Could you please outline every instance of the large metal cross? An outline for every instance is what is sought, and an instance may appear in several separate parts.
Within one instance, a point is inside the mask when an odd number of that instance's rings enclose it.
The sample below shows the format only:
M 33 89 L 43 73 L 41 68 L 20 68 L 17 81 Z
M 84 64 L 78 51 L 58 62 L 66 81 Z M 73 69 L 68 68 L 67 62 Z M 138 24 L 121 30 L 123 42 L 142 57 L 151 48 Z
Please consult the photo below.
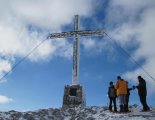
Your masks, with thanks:
M 105 32 L 101 30 L 80 30 L 80 26 L 78 25 L 80 25 L 79 16 L 77 15 L 75 15 L 74 22 L 74 31 L 65 32 L 59 33 L 53 33 L 49 34 L 48 38 L 53 39 L 59 38 L 63 38 L 74 37 L 75 39 L 74 38 L 73 49 L 73 69 L 72 73 L 73 71 L 72 76 L 72 85 L 78 85 L 79 83 L 79 55 L 80 45 L 80 41 L 79 37 L 81 36 L 85 36 L 100 35 L 104 35 Z

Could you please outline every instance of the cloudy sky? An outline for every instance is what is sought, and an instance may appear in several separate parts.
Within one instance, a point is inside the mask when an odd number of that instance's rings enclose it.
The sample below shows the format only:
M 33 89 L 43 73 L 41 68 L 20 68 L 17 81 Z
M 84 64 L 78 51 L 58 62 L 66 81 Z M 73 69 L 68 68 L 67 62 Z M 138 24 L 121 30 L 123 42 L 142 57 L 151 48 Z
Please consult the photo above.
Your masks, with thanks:
M 107 105 L 107 89 L 110 81 L 116 82 L 116 76 L 120 75 L 129 82 L 129 86 L 138 84 L 137 77 L 138 75 L 142 75 L 146 79 L 148 88 L 148 103 L 151 105 L 155 105 L 155 89 L 154 91 L 155 80 L 150 77 L 155 78 L 155 65 L 153 61 L 155 61 L 155 48 L 154 50 L 155 26 L 154 22 L 155 20 L 155 0 L 94 0 L 12 0 L 0 0 L 0 79 L 0 110 L 2 111 L 14 109 L 15 110 L 35 110 L 40 108 L 61 107 L 64 89 L 64 85 L 71 84 L 72 76 L 72 51 L 73 39 L 62 39 L 46 40 L 43 44 L 39 44 L 51 33 L 73 30 L 73 21 L 74 15 L 78 14 L 80 17 L 80 29 L 100 29 L 105 30 L 108 35 L 113 39 L 111 41 L 107 36 L 99 37 L 93 36 L 80 38 L 81 42 L 80 59 L 80 83 L 85 89 L 87 105 Z M 132 91 L 130 103 L 133 104 L 139 104 L 139 99 L 137 95 L 137 91 Z M 29 55 L 29 54 L 37 45 L 41 45 L 38 48 Z M 125 53 L 121 48 L 123 48 L 130 56 Z M 18 64 L 13 70 L 11 69 L 17 64 Z M 23 62 L 19 63 L 26 56 Z

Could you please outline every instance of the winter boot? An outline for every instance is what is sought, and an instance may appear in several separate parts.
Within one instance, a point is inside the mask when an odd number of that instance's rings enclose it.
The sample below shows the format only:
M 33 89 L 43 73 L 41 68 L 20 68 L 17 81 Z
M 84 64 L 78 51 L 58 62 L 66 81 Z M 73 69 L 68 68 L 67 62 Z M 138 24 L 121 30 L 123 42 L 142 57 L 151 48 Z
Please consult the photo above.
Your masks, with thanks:
M 123 105 L 120 105 L 120 112 L 123 112 Z
M 114 112 L 117 112 L 117 107 L 114 107 Z
M 146 107 L 147 111 L 151 111 L 150 110 L 149 106 Z
M 126 110 L 127 108 L 127 112 L 132 112 L 129 110 L 129 106 L 127 104 L 126 108 L 127 106 Z
M 109 111 L 112 111 L 112 106 L 109 106 Z
M 129 112 L 129 108 L 127 103 L 126 107 L 126 111 Z
M 123 112 L 128 112 L 127 109 L 127 105 L 125 103 L 123 110 Z

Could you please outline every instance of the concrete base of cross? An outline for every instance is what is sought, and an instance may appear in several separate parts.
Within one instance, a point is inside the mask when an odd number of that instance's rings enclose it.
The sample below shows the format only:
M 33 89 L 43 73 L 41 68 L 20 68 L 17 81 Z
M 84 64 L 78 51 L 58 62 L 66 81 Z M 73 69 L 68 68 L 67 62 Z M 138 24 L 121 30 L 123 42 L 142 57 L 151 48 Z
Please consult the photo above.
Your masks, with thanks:
M 71 85 L 66 85 L 64 88 L 64 90 L 63 103 L 62 107 L 79 107 L 77 106 L 85 107 L 86 105 L 86 103 L 84 91 L 83 87 L 80 85 L 73 85 L 69 86 Z

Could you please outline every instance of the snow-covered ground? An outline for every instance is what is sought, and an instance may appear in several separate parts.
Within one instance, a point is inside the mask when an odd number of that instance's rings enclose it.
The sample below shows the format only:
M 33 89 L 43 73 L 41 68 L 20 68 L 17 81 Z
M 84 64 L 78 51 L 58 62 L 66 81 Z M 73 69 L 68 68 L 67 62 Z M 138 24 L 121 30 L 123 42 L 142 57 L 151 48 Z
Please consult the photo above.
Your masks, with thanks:
M 100 107 L 94 106 L 82 108 L 65 108 L 55 109 L 51 108 L 47 109 L 43 109 L 36 111 L 19 112 L 15 111 L 4 112 L 0 112 L 0 120 L 155 120 L 155 107 L 151 107 L 151 111 L 147 112 L 138 112 L 140 111 L 140 107 L 133 105 L 134 106 L 130 106 L 131 113 L 113 113 L 108 111 L 107 107 Z

